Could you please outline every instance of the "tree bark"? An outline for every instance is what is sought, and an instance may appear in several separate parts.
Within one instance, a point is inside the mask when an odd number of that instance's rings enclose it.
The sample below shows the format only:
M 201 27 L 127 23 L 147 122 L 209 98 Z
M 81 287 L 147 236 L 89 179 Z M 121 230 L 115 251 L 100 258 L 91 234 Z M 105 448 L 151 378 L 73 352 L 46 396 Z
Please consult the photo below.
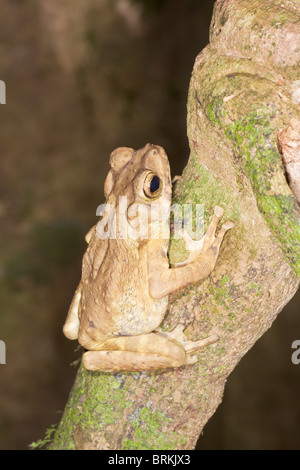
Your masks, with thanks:
M 216 2 L 210 32 L 210 43 L 196 58 L 189 89 L 187 125 L 191 153 L 187 167 L 175 187 L 174 203 L 204 203 L 206 227 L 217 204 L 225 209 L 223 220 L 232 220 L 236 225 L 225 237 L 216 268 L 208 278 L 170 298 L 170 305 L 162 327 L 169 330 L 180 323 L 186 326 L 188 339 L 197 340 L 207 336 L 211 331 L 218 332 L 220 340 L 202 351 L 195 365 L 163 371 L 115 374 L 88 372 L 81 365 L 60 423 L 48 449 L 193 449 L 203 427 L 221 402 L 226 380 L 241 358 L 267 329 L 298 288 L 300 268 L 299 263 L 299 207 L 287 181 L 281 155 L 276 145 L 277 133 L 288 126 L 291 119 L 300 119 L 299 105 L 296 94 L 300 55 L 299 32 L 300 17 L 299 2 L 288 0 L 223 0 Z M 171 240 L 169 254 L 171 263 L 182 261 L 186 257 L 183 241 Z

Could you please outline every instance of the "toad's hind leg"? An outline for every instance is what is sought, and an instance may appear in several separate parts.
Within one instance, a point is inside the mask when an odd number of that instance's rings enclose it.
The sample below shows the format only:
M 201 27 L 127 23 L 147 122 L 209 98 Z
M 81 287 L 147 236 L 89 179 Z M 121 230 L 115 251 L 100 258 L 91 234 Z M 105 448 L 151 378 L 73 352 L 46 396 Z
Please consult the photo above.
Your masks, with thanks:
M 111 372 L 124 371 L 139 371 L 173 367 L 178 367 L 186 363 L 186 353 L 182 345 L 176 341 L 167 338 L 155 333 L 149 333 L 143 335 L 111 338 L 98 346 L 98 350 L 88 351 L 83 356 L 83 364 L 87 369 Z M 96 345 L 93 349 L 97 349 Z
M 87 369 L 111 372 L 124 371 L 136 371 L 160 369 L 178 367 L 185 365 L 192 364 L 197 361 L 197 357 L 191 354 L 214 342 L 218 339 L 217 335 L 212 335 L 206 339 L 194 342 L 187 341 L 179 327 L 168 335 L 161 332 L 151 333 L 137 336 L 119 337 L 109 339 L 102 343 L 93 346 L 94 350 L 86 352 L 83 356 L 83 364 Z
M 63 327 L 63 331 L 65 336 L 69 339 L 73 340 L 78 338 L 79 324 L 79 315 L 78 315 L 81 296 L 81 289 L 80 284 L 73 297 L 65 323 Z

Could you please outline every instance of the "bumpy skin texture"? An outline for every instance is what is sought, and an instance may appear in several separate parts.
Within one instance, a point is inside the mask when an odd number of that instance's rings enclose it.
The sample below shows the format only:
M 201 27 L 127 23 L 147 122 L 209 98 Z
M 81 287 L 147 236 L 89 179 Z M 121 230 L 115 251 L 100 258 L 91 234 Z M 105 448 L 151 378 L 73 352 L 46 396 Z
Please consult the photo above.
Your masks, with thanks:
M 216 206 L 214 216 L 204 237 L 195 244 L 184 231 L 183 236 L 190 254 L 187 260 L 174 268 L 170 269 L 167 254 L 169 239 L 169 229 L 165 230 L 159 237 L 137 238 L 123 237 L 117 229 L 113 237 L 99 238 L 100 224 L 104 225 L 103 220 L 110 220 L 107 210 L 97 225 L 91 229 L 86 238 L 89 245 L 83 259 L 81 281 L 75 293 L 64 327 L 64 334 L 70 339 L 77 339 L 82 346 L 88 350 L 83 357 L 83 363 L 88 370 L 115 371 L 131 371 L 148 370 L 192 364 L 198 360 L 192 353 L 217 340 L 218 336 L 214 333 L 204 340 L 192 342 L 187 340 L 180 324 L 170 334 L 158 330 L 166 312 L 169 294 L 200 280 L 210 274 L 214 268 L 225 232 L 234 226 L 228 221 L 224 223 L 215 238 L 215 230 L 223 214 L 223 208 Z M 155 205 L 164 211 L 170 208 L 172 190 L 168 158 L 163 148 L 152 144 L 148 144 L 138 151 L 128 148 L 118 148 L 111 154 L 110 161 L 111 169 L 107 176 L 104 189 L 107 204 L 114 209 L 116 227 L 119 227 L 120 217 L 119 213 L 120 196 L 127 198 L 127 220 L 128 226 L 134 227 L 137 215 L 134 204 L 142 204 L 147 215 Z M 151 211 L 151 218 L 142 218 L 143 224 L 148 224 L 148 234 L 156 233 L 160 218 L 158 212 L 155 219 Z M 153 176 L 160 183 L 151 194 L 150 182 Z

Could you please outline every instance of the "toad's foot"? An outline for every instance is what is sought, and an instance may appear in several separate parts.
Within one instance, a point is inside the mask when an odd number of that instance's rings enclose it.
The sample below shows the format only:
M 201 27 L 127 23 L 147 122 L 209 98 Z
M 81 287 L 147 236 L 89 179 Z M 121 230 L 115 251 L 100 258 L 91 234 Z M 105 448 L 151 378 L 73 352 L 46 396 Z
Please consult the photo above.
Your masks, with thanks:
M 189 252 L 189 257 L 183 262 L 174 264 L 175 267 L 183 266 L 191 262 L 210 251 L 214 251 L 216 255 L 215 258 L 217 258 L 220 246 L 225 235 L 226 231 L 234 227 L 233 222 L 227 221 L 222 225 L 220 230 L 217 236 L 215 236 L 216 229 L 218 224 L 224 213 L 224 209 L 219 206 L 215 206 L 213 219 L 210 223 L 207 231 L 203 237 L 199 240 L 193 240 L 188 233 L 186 229 L 183 229 L 182 236 L 183 240 L 185 241 L 186 247 Z
M 208 345 L 216 342 L 219 338 L 218 334 L 213 334 L 201 340 L 195 341 L 189 341 L 184 333 L 184 329 L 183 325 L 179 324 L 170 332 L 163 332 L 161 329 L 157 330 L 159 335 L 160 334 L 170 339 L 176 340 L 178 342 L 183 346 L 185 350 L 187 355 L 189 355 L 203 348 Z

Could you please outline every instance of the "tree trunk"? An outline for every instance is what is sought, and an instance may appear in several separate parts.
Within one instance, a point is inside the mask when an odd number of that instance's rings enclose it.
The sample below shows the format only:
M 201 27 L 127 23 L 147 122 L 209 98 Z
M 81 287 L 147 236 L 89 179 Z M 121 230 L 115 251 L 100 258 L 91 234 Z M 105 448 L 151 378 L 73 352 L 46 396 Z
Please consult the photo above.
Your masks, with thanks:
M 220 341 L 202 350 L 197 364 L 181 368 L 152 372 L 107 374 L 86 371 L 81 365 L 62 418 L 49 449 L 193 449 L 203 427 L 221 402 L 226 380 L 241 358 L 270 326 L 278 314 L 297 290 L 299 282 L 299 206 L 287 182 L 281 156 L 276 145 L 277 133 L 288 126 L 292 118 L 299 120 L 300 116 L 297 94 L 300 52 L 299 35 L 299 2 L 288 0 L 223 0 L 216 2 L 210 32 L 210 43 L 196 58 L 189 90 L 187 126 L 191 152 L 188 164 L 175 187 L 174 203 L 204 203 L 206 227 L 217 204 L 225 209 L 223 220 L 231 219 L 236 225 L 225 237 L 216 268 L 208 278 L 170 298 L 170 305 L 162 327 L 171 329 L 180 323 L 187 327 L 187 336 L 192 340 L 202 339 L 213 330 L 219 333 Z M 185 256 L 183 241 L 170 240 L 170 263 L 182 261 Z

